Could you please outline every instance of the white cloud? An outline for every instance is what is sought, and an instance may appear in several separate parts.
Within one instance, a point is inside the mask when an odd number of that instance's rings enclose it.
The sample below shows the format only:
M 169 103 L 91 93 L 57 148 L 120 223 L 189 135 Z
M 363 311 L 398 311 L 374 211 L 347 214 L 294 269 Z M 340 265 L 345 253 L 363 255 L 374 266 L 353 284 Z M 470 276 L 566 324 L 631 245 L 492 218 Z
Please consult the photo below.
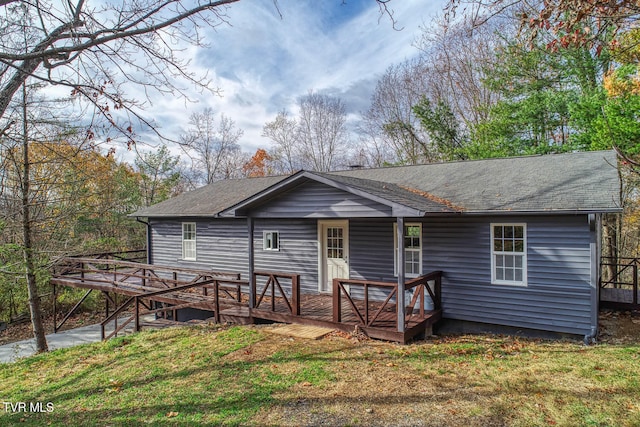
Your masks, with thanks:
M 270 145 L 267 139 L 261 137 L 262 126 L 282 109 L 293 110 L 297 98 L 311 90 L 326 92 L 342 98 L 352 115 L 366 109 L 378 77 L 391 65 L 412 57 L 418 53 L 411 43 L 420 33 L 419 27 L 441 11 L 446 1 L 395 0 L 389 3 L 401 31 L 395 30 L 387 17 L 381 16 L 374 0 L 328 0 L 317 2 L 294 0 L 278 0 L 282 20 L 272 0 L 243 0 L 232 5 L 228 11 L 230 26 L 221 26 L 207 34 L 210 48 L 190 51 L 193 69 L 197 74 L 207 72 L 221 90 L 221 96 L 193 94 L 199 103 L 186 105 L 181 100 L 166 98 L 158 99 L 147 112 L 160 123 L 164 131 L 172 137 L 186 127 L 189 115 L 208 106 L 232 118 L 245 132 L 241 142 L 246 152 Z

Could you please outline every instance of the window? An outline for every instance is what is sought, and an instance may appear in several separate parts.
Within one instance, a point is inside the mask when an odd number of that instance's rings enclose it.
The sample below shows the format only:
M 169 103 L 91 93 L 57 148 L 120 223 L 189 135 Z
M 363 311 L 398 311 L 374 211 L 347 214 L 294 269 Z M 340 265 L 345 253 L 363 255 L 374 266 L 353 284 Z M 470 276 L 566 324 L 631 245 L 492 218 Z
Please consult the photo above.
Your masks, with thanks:
M 280 249 L 279 238 L 279 232 L 275 231 L 263 231 L 263 250 L 273 250 L 277 251 Z
M 404 240 L 405 262 L 405 277 L 419 277 L 422 273 L 422 225 L 419 223 L 410 223 L 404 225 Z M 397 264 L 397 227 L 394 223 L 394 267 L 396 276 L 398 271 Z
M 186 260 L 196 260 L 196 223 L 182 223 L 182 258 Z
M 327 259 L 344 259 L 344 227 L 326 227 L 326 241 Z
M 491 224 L 492 256 L 492 283 L 503 284 L 526 285 L 527 274 L 526 269 L 527 265 L 526 258 L 526 224 Z

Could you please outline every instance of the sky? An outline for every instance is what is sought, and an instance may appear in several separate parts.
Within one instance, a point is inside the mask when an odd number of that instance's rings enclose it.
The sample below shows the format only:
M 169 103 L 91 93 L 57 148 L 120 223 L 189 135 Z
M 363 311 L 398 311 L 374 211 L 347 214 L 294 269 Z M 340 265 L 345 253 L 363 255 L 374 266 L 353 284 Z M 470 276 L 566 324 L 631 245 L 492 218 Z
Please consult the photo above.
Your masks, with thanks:
M 279 111 L 286 110 L 296 116 L 296 100 L 310 91 L 319 92 L 338 97 L 345 103 L 350 123 L 355 123 L 358 114 L 367 110 L 377 80 L 389 66 L 414 57 L 420 52 L 412 45 L 424 26 L 428 26 L 436 15 L 441 15 L 445 0 L 392 0 L 388 7 L 393 10 L 397 31 L 387 16 L 381 16 L 376 0 L 278 0 L 276 9 L 273 0 L 242 0 L 231 5 L 227 12 L 229 24 L 206 30 L 208 48 L 190 49 L 191 70 L 202 75 L 206 73 L 221 91 L 220 96 L 194 93 L 190 95 L 198 102 L 187 103 L 179 99 L 164 98 L 155 100 L 147 112 L 160 125 L 162 133 L 174 138 L 188 128 L 189 115 L 208 107 L 233 119 L 244 134 L 239 142 L 243 150 L 252 153 L 258 148 L 270 149 L 271 141 L 261 136 L 263 124 L 273 120 Z

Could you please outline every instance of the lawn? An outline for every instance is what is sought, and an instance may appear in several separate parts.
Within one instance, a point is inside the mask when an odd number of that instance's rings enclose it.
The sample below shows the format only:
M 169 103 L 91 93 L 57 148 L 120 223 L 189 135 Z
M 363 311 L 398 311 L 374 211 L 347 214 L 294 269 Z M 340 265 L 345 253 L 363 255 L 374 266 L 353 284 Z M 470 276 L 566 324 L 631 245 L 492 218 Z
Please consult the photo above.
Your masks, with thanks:
M 352 425 L 549 426 L 640 426 L 640 344 L 582 346 L 580 342 L 531 340 L 508 337 L 468 336 L 435 338 L 405 346 L 369 340 L 358 340 L 339 333 L 317 341 L 288 338 L 268 333 L 267 328 L 254 326 L 236 327 L 196 326 L 144 332 L 104 342 L 35 356 L 12 364 L 0 364 L 0 425 L 40 426 L 47 425 L 82 426 L 181 425 Z M 24 401 L 27 411 L 12 412 Z

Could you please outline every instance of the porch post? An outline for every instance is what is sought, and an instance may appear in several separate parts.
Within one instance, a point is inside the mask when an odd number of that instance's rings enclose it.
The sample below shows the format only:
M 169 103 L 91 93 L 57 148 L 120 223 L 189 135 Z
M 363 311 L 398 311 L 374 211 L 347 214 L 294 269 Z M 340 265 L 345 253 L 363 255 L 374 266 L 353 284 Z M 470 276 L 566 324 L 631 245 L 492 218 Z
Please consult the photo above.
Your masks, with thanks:
M 248 238 L 248 258 L 249 290 L 249 310 L 253 309 L 255 306 L 255 298 L 256 292 L 255 288 L 254 271 L 254 220 L 251 216 L 247 218 Z
M 405 262 L 404 239 L 404 217 L 397 217 L 397 221 L 396 225 L 397 229 L 397 274 L 397 312 L 398 332 L 405 332 Z

